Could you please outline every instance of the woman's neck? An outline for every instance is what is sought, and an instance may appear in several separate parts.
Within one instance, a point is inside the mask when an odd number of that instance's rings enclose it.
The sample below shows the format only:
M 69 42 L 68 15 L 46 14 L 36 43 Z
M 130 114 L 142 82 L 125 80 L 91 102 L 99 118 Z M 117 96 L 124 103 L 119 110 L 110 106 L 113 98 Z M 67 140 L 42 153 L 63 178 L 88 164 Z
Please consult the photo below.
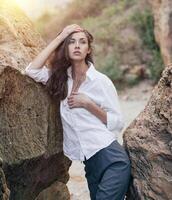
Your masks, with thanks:
M 72 69 L 73 79 L 76 79 L 74 80 L 79 79 L 82 77 L 86 75 L 86 71 L 88 70 L 88 65 L 84 62 L 86 61 L 80 61 L 76 62 L 73 62 L 72 65 Z

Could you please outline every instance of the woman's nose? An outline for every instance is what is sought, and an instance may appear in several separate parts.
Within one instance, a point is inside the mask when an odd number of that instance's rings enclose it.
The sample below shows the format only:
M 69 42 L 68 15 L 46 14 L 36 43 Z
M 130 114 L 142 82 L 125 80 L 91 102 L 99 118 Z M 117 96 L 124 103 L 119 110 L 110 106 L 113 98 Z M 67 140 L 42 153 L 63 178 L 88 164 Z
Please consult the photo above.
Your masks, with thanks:
M 76 48 L 80 47 L 79 42 L 80 41 L 76 41 L 75 46 Z

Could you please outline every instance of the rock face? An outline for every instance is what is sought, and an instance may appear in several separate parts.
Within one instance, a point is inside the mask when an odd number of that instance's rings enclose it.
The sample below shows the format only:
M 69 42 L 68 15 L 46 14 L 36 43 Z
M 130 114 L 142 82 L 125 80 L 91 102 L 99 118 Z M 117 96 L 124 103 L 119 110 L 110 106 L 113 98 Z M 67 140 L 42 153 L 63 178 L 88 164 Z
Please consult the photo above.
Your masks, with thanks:
M 10 4 L 5 0 L 0 0 L 0 87 L 0 156 L 3 160 L 3 168 L 6 178 L 8 187 L 10 190 L 10 199 L 15 200 L 32 200 L 36 198 L 40 192 L 55 182 L 58 183 L 58 190 L 63 192 L 61 200 L 67 199 L 69 195 L 65 185 L 69 178 L 68 169 L 71 163 L 63 154 L 62 147 L 62 129 L 59 112 L 59 102 L 55 102 L 51 100 L 41 83 L 36 83 L 30 78 L 22 74 L 22 71 L 26 66 L 38 53 L 45 45 L 39 34 L 34 29 L 32 24 L 24 14 L 10 2 Z
M 172 21 L 172 1 L 170 0 L 148 0 L 152 6 L 153 14 L 154 14 L 155 28 L 155 34 L 156 40 L 159 45 L 161 49 L 161 52 L 164 62 L 166 65 L 172 62 Z
M 67 186 L 65 184 L 58 182 L 56 182 L 42 192 L 40 194 L 35 200 L 69 200 L 70 198 L 70 194 L 68 193 L 67 195 L 66 191 L 68 191 Z
M 9 190 L 7 187 L 6 180 L 4 173 L 2 169 L 2 160 L 0 157 L 0 199 L 3 200 L 9 200 L 10 191 Z
M 124 134 L 124 143 L 125 147 L 129 153 L 130 158 L 132 162 L 132 166 L 133 182 L 130 189 L 130 193 L 128 196 L 128 200 L 143 200 L 147 199 L 156 200 L 172 200 L 172 133 L 172 65 L 167 67 L 163 73 L 163 75 L 158 84 L 153 91 L 152 95 L 147 105 L 144 110 L 132 123 L 126 130 Z

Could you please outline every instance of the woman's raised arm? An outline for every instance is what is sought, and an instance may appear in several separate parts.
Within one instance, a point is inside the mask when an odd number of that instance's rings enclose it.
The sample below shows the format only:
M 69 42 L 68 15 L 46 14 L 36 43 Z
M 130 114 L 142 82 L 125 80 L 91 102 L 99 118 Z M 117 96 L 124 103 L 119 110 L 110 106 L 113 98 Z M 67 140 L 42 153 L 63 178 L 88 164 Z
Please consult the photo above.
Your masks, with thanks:
M 61 42 L 63 42 L 68 35 L 75 31 L 79 31 L 83 30 L 78 26 L 80 25 L 73 24 L 72 25 L 66 26 L 61 33 L 57 35 L 57 37 L 50 42 L 48 46 L 39 53 L 32 62 L 30 62 L 28 66 L 25 68 L 24 73 L 33 79 L 37 82 L 42 82 L 40 83 L 46 84 L 46 83 L 49 78 L 51 74 L 51 69 L 49 68 L 45 65 L 46 61 L 54 50 L 59 46 Z
M 69 25 L 65 27 L 61 33 L 57 35 L 57 37 L 50 42 L 48 46 L 39 53 L 32 62 L 30 66 L 32 69 L 32 67 L 38 69 L 44 66 L 46 61 L 54 50 L 61 44 L 68 35 L 75 31 L 79 31 L 81 30 L 80 26 L 76 24 L 71 24 L 73 25 Z

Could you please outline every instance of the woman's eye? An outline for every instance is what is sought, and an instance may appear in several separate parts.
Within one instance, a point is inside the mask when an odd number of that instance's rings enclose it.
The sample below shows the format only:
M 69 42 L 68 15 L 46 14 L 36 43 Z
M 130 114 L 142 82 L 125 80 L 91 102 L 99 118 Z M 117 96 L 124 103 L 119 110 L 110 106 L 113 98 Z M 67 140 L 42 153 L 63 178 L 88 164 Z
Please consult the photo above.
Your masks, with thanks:
M 69 40 L 69 43 L 74 43 L 74 40 Z
M 85 41 L 81 41 L 82 44 L 85 44 L 87 42 Z
M 69 40 L 69 44 L 72 44 L 77 43 L 75 40 Z M 86 41 L 84 40 L 82 40 L 78 42 L 81 44 L 86 44 Z

